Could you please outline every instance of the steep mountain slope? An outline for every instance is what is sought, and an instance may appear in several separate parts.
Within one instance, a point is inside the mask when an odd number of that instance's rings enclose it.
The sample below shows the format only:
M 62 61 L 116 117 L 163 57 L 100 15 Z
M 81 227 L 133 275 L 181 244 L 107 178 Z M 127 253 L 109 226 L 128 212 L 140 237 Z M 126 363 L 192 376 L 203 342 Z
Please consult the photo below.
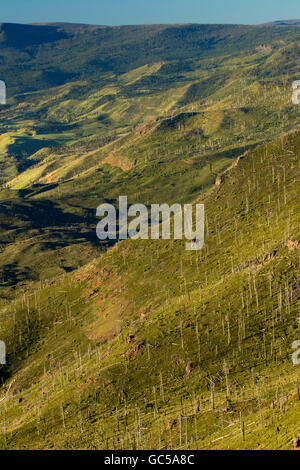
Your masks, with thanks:
M 0 110 L 1 124 L 0 147 L 0 179 L 2 183 L 0 211 L 3 227 L 0 234 L 0 250 L 1 302 L 16 295 L 15 288 L 24 288 L 28 282 L 49 278 L 76 268 L 101 253 L 103 248 L 95 237 L 95 209 L 104 199 L 116 201 L 120 192 L 127 194 L 132 202 L 186 202 L 214 182 L 219 172 L 248 149 L 296 127 L 299 120 L 298 108 L 291 104 L 291 82 L 298 76 L 299 28 L 186 25 L 108 28 L 79 25 L 48 25 L 30 26 L 5 24 L 1 26 L 3 55 L 0 65 L 0 75 L 7 80 L 9 100 L 8 105 Z M 54 65 L 62 75 L 59 83 L 54 80 L 40 82 L 35 75 L 34 69 L 45 75 Z M 18 76 L 9 75 L 17 63 L 23 65 Z M 108 72 L 97 62 L 99 56 L 107 61 Z M 88 67 L 87 49 L 95 63 Z M 52 216 L 38 220 L 42 210 Z M 113 60 L 117 54 L 119 69 Z
M 250 151 L 223 176 L 217 186 L 200 196 L 206 207 L 206 242 L 203 252 L 186 252 L 182 241 L 124 241 L 75 273 L 42 285 L 34 294 L 26 294 L 1 311 L 1 334 L 8 346 L 7 382 L 3 397 L 11 384 L 2 413 L 2 448 L 11 448 L 227 448 L 288 449 L 299 432 L 300 405 L 299 398 L 299 367 L 292 363 L 292 343 L 299 339 L 299 199 L 298 194 L 300 137 L 298 133 Z
M 291 104 L 291 83 L 299 77 L 300 28 L 296 25 L 239 26 L 235 25 L 166 25 L 114 27 L 60 24 L 34 25 L 0 25 L 0 79 L 7 80 L 9 101 L 0 111 L 0 337 L 7 345 L 8 364 L 0 369 L 0 448 L 116 448 L 288 449 L 300 431 L 299 366 L 292 364 L 293 342 L 300 339 L 299 312 L 299 159 L 300 155 L 299 108 Z M 127 241 L 119 243 L 100 243 L 96 236 L 96 208 L 105 201 L 117 205 L 119 196 L 127 194 L 129 203 L 180 203 L 205 202 L 205 248 L 199 252 L 186 252 L 182 241 Z

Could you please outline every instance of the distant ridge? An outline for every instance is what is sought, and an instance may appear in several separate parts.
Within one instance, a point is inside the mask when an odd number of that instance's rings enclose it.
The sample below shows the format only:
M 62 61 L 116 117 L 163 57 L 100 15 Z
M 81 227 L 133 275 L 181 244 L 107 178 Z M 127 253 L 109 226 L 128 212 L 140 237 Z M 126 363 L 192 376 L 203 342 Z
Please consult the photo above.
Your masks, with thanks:
M 300 19 L 296 20 L 279 20 L 272 22 L 266 23 L 267 25 L 280 26 L 291 26 L 300 25 Z
M 187 26 L 191 24 L 201 26 L 209 26 L 225 25 L 222 23 L 209 24 L 205 23 L 187 23 L 165 24 L 149 24 L 127 25 L 114 25 L 114 26 L 79 23 L 57 22 L 36 22 L 27 24 L 37 26 L 49 26 L 65 28 L 71 29 L 82 28 L 117 28 L 121 26 L 149 27 L 158 26 Z M 295 26 L 300 25 L 300 19 L 293 20 L 278 20 L 261 24 L 260 26 L 264 26 L 268 25 L 273 26 Z M 232 23 L 231 26 L 247 26 L 247 24 L 238 24 Z
M 30 23 L 27 25 L 34 26 L 46 26 L 51 27 L 62 28 L 71 30 L 80 28 L 83 29 L 96 29 L 107 28 L 110 26 L 79 23 L 58 22 L 36 22 L 34 23 Z

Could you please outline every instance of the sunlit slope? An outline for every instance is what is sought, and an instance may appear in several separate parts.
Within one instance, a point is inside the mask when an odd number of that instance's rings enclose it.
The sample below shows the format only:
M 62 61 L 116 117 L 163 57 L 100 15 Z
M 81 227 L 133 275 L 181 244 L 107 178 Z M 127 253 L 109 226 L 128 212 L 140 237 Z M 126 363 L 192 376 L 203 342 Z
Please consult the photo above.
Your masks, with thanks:
M 52 167 L 52 171 L 44 178 L 45 183 L 17 190 L 3 190 L 0 194 L 1 201 L 0 212 L 2 229 L 0 233 L 0 271 L 2 275 L 1 295 L 6 297 L 14 286 L 41 278 L 48 279 L 62 272 L 76 268 L 99 254 L 102 248 L 96 236 L 96 209 L 100 203 L 109 200 L 117 205 L 119 195 L 127 195 L 131 203 L 142 202 L 146 204 L 168 202 L 186 202 L 194 199 L 199 192 L 214 184 L 218 174 L 224 170 L 237 156 L 243 153 L 247 147 L 239 146 L 221 151 L 209 149 L 201 155 L 199 148 L 202 137 L 197 130 L 202 117 L 196 114 L 183 114 L 170 120 L 163 120 L 126 136 L 96 152 L 92 152 L 67 162 L 59 168 Z M 19 177 L 31 175 L 29 170 Z
M 151 81 L 144 85 L 145 91 L 140 95 L 138 88 L 133 91 L 131 96 L 124 96 L 124 89 L 117 86 L 117 79 L 112 76 L 112 81 L 115 85 L 113 90 L 106 88 L 85 98 L 79 95 L 76 99 L 68 100 L 64 93 L 57 92 L 57 96 L 43 103 L 43 99 L 29 104 L 32 99 L 28 94 L 25 114 L 20 116 L 18 106 L 8 125 L 17 128 L 24 126 L 26 136 L 15 144 L 5 148 L 2 177 L 4 181 L 9 180 L 9 186 L 15 188 L 25 187 L 38 182 L 58 181 L 67 177 L 79 174 L 86 169 L 92 168 L 99 151 L 101 155 L 109 152 L 109 142 L 115 142 L 114 148 L 122 147 L 122 138 L 126 135 L 147 133 L 151 140 L 152 136 L 148 131 L 156 126 L 158 121 L 178 116 L 183 113 L 197 113 L 199 118 L 189 122 L 174 121 L 178 131 L 191 130 L 197 136 L 198 152 L 229 146 L 244 145 L 250 142 L 259 142 L 288 129 L 298 118 L 297 110 L 291 105 L 291 78 L 282 78 L 278 75 L 275 82 L 265 79 L 260 81 L 253 75 L 251 66 L 245 68 L 242 57 L 237 65 L 229 64 L 229 59 L 221 67 L 223 72 L 208 71 L 197 70 L 192 76 L 187 75 L 182 84 L 178 83 L 175 76 L 170 73 L 170 78 L 166 89 L 155 89 Z M 129 164 L 122 151 L 118 164 L 126 168 Z M 257 54 L 249 60 L 260 64 L 261 54 Z M 35 116 L 36 121 L 26 121 L 26 113 Z M 132 150 L 127 145 L 132 164 L 135 160 Z M 13 139 L 15 130 L 5 134 Z M 70 84 L 62 88 L 73 88 Z M 161 84 L 161 76 L 156 78 Z M 139 69 L 137 73 L 144 74 Z
M 300 413 L 298 380 L 300 367 L 292 364 L 292 342 L 300 339 L 299 318 L 299 197 L 298 192 L 300 145 L 300 135 L 294 134 L 250 151 L 220 179 L 214 188 L 194 197 L 206 204 L 206 242 L 202 252 L 186 252 L 182 241 L 127 241 L 121 243 L 77 272 L 43 284 L 19 298 L 1 311 L 1 336 L 8 346 L 8 367 L 1 372 L 6 379 L 2 391 L 1 448 L 107 448 L 111 449 L 176 448 L 288 449 L 299 432 Z
M 76 161 L 85 159 L 84 169 L 92 167 L 92 161 L 86 155 L 103 147 L 107 144 L 135 131 L 141 125 L 146 127 L 155 123 L 157 118 L 166 118 L 184 112 L 200 112 L 203 121 L 210 120 L 216 124 L 204 136 L 208 137 L 205 146 L 214 147 L 263 140 L 294 124 L 298 114 L 291 105 L 290 94 L 292 80 L 297 79 L 300 32 L 299 26 L 280 27 L 272 26 L 253 27 L 224 25 L 192 25 L 107 28 L 63 25 L 28 26 L 20 25 L 1 25 L 3 63 L 0 62 L 0 77 L 6 80 L 8 88 L 8 105 L 0 110 L 0 184 L 9 183 L 10 187 L 21 188 L 80 173 L 82 169 Z M 128 162 L 120 160 L 125 168 Z M 18 64 L 18 73 L 13 71 Z M 28 38 L 21 42 L 20 37 Z
M 298 78 L 300 27 L 208 25 L 149 26 L 112 28 L 77 25 L 0 25 L 0 78 L 8 82 L 8 105 L 0 109 L 0 339 L 7 343 L 9 365 L 0 369 L 0 448 L 254 448 L 287 449 L 299 432 L 299 367 L 292 364 L 292 341 L 300 340 L 299 321 L 299 134 L 284 136 L 299 125 L 299 108 L 291 104 L 291 83 Z M 117 205 L 119 195 L 127 195 L 130 203 L 163 203 L 204 201 L 206 209 L 206 244 L 200 253 L 187 253 L 182 242 L 125 241 L 112 248 L 96 239 L 96 207 L 104 201 Z M 255 147 L 281 136 L 275 142 Z
M 45 279 L 81 266 L 81 260 L 88 261 L 99 254 L 99 243 L 95 235 L 96 209 L 103 200 L 110 200 L 117 205 L 119 194 L 127 195 L 131 203 L 141 202 L 146 204 L 168 202 L 190 202 L 199 193 L 214 183 L 218 175 L 236 158 L 257 144 L 298 125 L 299 112 L 298 107 L 291 105 L 289 81 L 270 85 L 237 79 L 215 92 L 208 103 L 200 105 L 195 102 L 140 124 L 96 150 L 89 149 L 84 142 L 78 147 L 56 151 L 54 147 L 43 147 L 26 160 L 27 167 L 5 185 L 15 191 L 0 194 L 2 201 L 2 216 L 5 226 L 0 239 L 0 269 L 2 273 L 1 294 L 7 298 L 13 286 L 41 278 Z M 3 145 L 5 149 L 4 165 L 10 148 L 22 148 L 22 142 L 32 143 L 34 138 L 20 132 L 10 145 L 8 135 L 3 136 Z M 54 216 L 46 219 L 43 227 L 36 227 L 34 213 L 40 214 L 40 207 Z M 15 216 L 19 218 L 20 207 L 24 208 L 26 222 L 21 218 L 16 225 Z M 54 142 L 59 142 L 60 134 L 53 136 Z M 70 218 L 78 222 L 69 227 Z M 9 157 L 10 164 L 14 162 L 15 158 Z M 126 79 L 134 80 L 134 76 Z

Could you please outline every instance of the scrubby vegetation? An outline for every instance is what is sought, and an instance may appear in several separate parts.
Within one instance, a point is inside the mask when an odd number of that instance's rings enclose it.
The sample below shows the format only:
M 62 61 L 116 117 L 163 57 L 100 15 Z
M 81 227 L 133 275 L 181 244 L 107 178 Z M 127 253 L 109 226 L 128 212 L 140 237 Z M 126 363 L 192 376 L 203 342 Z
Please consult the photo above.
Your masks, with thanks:
M 299 433 L 300 409 L 299 366 L 292 364 L 293 342 L 300 339 L 299 308 L 299 174 L 300 158 L 299 109 L 291 104 L 291 84 L 298 74 L 297 52 L 300 34 L 299 26 L 160 26 L 109 28 L 70 25 L 36 26 L 2 25 L 0 35 L 3 51 L 0 75 L 14 87 L 7 107 L 1 110 L 0 272 L 1 276 L 0 337 L 7 345 L 8 363 L 0 369 L 2 384 L 0 391 L 0 447 L 4 449 L 153 449 L 290 449 Z M 115 203 L 122 194 L 128 195 L 129 203 L 204 202 L 206 214 L 204 250 L 197 252 L 186 252 L 183 241 L 123 241 L 113 246 L 96 240 L 96 207 L 104 201 Z M 21 83 L 13 79 L 13 64 L 25 60 Z

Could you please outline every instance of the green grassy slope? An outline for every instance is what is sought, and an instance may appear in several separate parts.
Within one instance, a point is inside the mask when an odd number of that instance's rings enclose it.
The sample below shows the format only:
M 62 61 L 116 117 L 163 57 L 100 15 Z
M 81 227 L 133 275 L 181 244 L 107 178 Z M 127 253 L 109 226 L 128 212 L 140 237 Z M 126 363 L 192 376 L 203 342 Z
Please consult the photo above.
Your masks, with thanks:
M 261 139 L 261 130 L 265 137 L 277 129 L 279 120 L 283 129 L 294 122 L 294 114 L 287 98 L 290 93 L 291 80 L 297 79 L 300 31 L 298 26 L 281 27 L 269 26 L 194 25 L 127 27 L 113 28 L 76 25 L 45 25 L 34 26 L 2 24 L 0 31 L 1 48 L 0 75 L 8 84 L 8 105 L 0 111 L 0 184 L 8 182 L 18 188 L 64 176 L 66 165 L 72 172 L 74 159 L 91 150 L 95 150 L 129 132 L 142 123 L 147 125 L 161 115 L 166 116 L 186 110 L 203 112 L 203 117 L 214 120 L 214 111 L 223 111 L 223 133 L 212 129 L 209 135 L 209 146 L 225 145 L 229 142 L 245 139 L 245 126 L 253 127 L 247 138 Z M 264 123 L 264 129 L 255 129 L 254 121 Z M 225 138 L 224 130 L 232 129 L 231 135 Z M 64 171 L 53 174 L 53 170 L 61 167 Z
M 299 77 L 299 26 L 165 25 L 114 28 L 80 25 L 4 25 L 0 25 L 0 78 L 7 80 L 9 101 L 0 111 L 0 339 L 7 343 L 8 365 L 0 368 L 0 448 L 115 448 L 288 449 L 299 432 L 299 367 L 292 364 L 292 341 L 300 340 L 299 319 L 299 159 L 300 153 L 299 108 L 291 104 L 291 82 Z M 117 204 L 119 195 L 127 195 L 130 203 L 182 203 L 204 201 L 206 210 L 206 241 L 202 252 L 186 252 L 182 241 L 128 241 L 116 244 L 100 243 L 95 234 L 97 206 L 103 202 Z
M 0 162 L 3 188 L 12 188 L 13 192 L 0 191 L 1 204 L 5 227 L 11 225 L 14 229 L 7 233 L 6 228 L 1 232 L 0 273 L 2 277 L 1 295 L 5 298 L 15 294 L 10 287 L 72 269 L 100 253 L 101 249 L 95 235 L 95 208 L 105 199 L 116 200 L 119 194 L 127 194 L 132 202 L 186 202 L 213 183 L 219 173 L 239 155 L 256 145 L 297 126 L 299 110 L 291 104 L 291 82 L 296 72 L 285 46 L 281 45 L 272 49 L 258 48 L 249 55 L 239 52 L 224 56 L 224 50 L 219 51 L 219 57 L 182 61 L 166 61 L 140 67 L 110 78 L 110 85 L 95 91 L 91 85 L 86 91 L 84 82 L 70 82 L 60 87 L 23 94 L 21 104 L 16 96 L 10 106 L 1 110 L 2 124 L 6 131 L 0 138 L 2 157 Z M 40 205 L 52 214 L 50 227 L 36 225 L 30 214 L 36 210 L 38 215 Z M 279 53 L 287 62 L 275 77 L 267 77 L 267 69 L 273 67 L 272 56 Z M 70 218 L 77 221 L 70 233 Z M 25 212 L 26 218 L 19 218 L 21 206 Z M 86 217 L 89 225 L 83 228 Z
M 120 194 L 128 194 L 130 202 L 143 202 L 147 204 L 155 202 L 183 202 L 195 197 L 198 192 L 214 183 L 217 174 L 229 165 L 238 154 L 244 152 L 245 147 L 229 148 L 227 152 L 208 151 L 200 156 L 197 147 L 200 138 L 193 130 L 202 116 L 183 114 L 174 128 L 168 120 L 152 127 L 145 133 L 135 132 L 119 142 L 106 146 L 103 150 L 85 155 L 69 164 L 59 169 L 61 179 L 60 183 L 37 184 L 25 189 L 13 190 L 4 189 L 0 194 L 0 210 L 2 225 L 0 236 L 1 249 L 0 264 L 2 274 L 1 297 L 14 295 L 10 287 L 26 282 L 39 279 L 47 279 L 60 272 L 73 269 L 100 253 L 103 248 L 96 237 L 95 228 L 97 222 L 96 209 L 100 203 L 109 200 L 117 203 Z M 178 123 L 183 128 L 180 133 L 177 127 Z
M 1 311 L 1 336 L 8 345 L 9 366 L 1 372 L 8 377 L 2 395 L 7 392 L 1 416 L 2 435 L 0 444 L 4 448 L 195 448 L 207 449 L 222 448 L 288 449 L 299 432 L 299 367 L 292 364 L 292 342 L 299 339 L 299 201 L 298 194 L 300 137 L 297 133 L 250 151 L 220 179 L 220 184 L 198 196 L 206 206 L 206 244 L 202 252 L 186 252 L 181 241 L 125 241 L 76 272 L 43 284 L 38 289 L 19 298 Z

